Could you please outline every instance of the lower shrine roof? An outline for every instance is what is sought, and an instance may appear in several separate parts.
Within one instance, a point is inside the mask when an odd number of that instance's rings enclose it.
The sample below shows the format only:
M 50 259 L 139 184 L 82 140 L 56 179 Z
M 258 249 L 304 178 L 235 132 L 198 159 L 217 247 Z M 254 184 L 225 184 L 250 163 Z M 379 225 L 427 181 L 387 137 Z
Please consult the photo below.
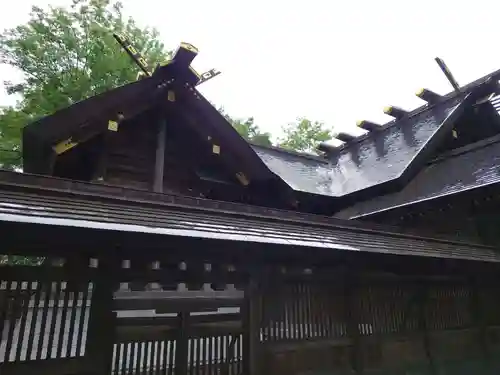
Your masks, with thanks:
M 5 224 L 36 226 L 42 231 L 58 228 L 78 229 L 82 240 L 98 232 L 115 233 L 114 241 L 120 241 L 123 235 L 166 236 L 173 239 L 192 240 L 207 240 L 218 243 L 242 243 L 270 247 L 284 251 L 310 251 L 318 248 L 331 252 L 348 252 L 397 255 L 492 262 L 500 262 L 500 255 L 492 247 L 441 238 L 435 238 L 401 232 L 396 229 L 312 215 L 254 207 L 250 207 L 246 213 L 244 205 L 224 203 L 224 207 L 215 208 L 216 202 L 180 197 L 170 197 L 170 203 L 150 200 L 144 193 L 123 188 L 106 187 L 95 184 L 74 182 L 45 177 L 3 172 L 0 178 L 0 220 Z M 126 193 L 135 195 L 136 199 L 124 199 Z

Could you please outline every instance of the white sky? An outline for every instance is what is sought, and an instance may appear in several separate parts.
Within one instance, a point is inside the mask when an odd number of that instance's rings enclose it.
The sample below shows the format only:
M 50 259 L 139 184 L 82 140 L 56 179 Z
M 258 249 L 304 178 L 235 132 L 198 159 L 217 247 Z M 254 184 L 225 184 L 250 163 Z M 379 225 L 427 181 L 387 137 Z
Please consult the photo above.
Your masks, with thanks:
M 382 113 L 383 107 L 390 104 L 412 109 L 422 103 L 413 93 L 422 86 L 441 93 L 450 92 L 450 87 L 434 60 L 436 56 L 442 57 L 461 85 L 500 68 L 500 50 L 497 43 L 500 2 L 493 0 L 462 1 L 438 0 L 401 1 L 391 0 L 356 0 L 337 2 L 325 0 L 292 1 L 278 0 L 180 0 L 176 1 L 154 0 L 125 0 L 124 12 L 133 16 L 141 26 L 153 26 L 159 29 L 162 38 L 167 47 L 175 49 L 180 41 L 190 42 L 201 50 L 193 65 L 199 71 L 217 68 L 223 73 L 201 87 L 201 91 L 212 101 L 223 106 L 232 117 L 255 116 L 257 125 L 277 135 L 281 126 L 300 116 L 323 121 L 330 126 L 344 130 L 355 129 L 355 120 L 366 119 L 384 122 L 390 119 Z M 15 0 L 0 11 L 0 29 L 14 26 L 27 20 L 31 5 L 69 4 L 71 0 Z M 0 67 L 0 82 L 16 79 L 16 74 L 6 67 Z M 11 100 L 0 85 L 0 105 L 11 104 Z

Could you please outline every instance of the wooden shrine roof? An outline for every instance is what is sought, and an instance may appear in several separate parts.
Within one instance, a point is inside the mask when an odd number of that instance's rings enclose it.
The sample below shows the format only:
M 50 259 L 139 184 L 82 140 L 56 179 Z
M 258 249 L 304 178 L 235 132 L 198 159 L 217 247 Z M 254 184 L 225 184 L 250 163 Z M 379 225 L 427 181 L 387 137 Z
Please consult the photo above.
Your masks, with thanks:
M 450 134 L 457 119 L 480 98 L 489 94 L 496 89 L 497 82 L 489 82 L 475 87 L 467 94 L 457 94 L 433 106 L 422 108 L 405 118 L 392 122 L 379 131 L 373 131 L 339 148 L 329 159 L 299 155 L 272 148 L 253 146 L 256 152 L 269 168 L 295 190 L 337 198 L 343 201 L 354 202 L 399 190 L 414 177 L 429 160 L 446 137 Z
M 476 173 L 471 169 L 459 168 L 446 180 L 433 178 L 433 183 L 425 182 L 425 188 L 414 189 L 415 183 L 432 175 L 433 170 L 459 159 L 455 164 L 467 164 L 468 155 L 456 156 L 445 162 L 436 163 L 424 170 L 439 148 L 450 135 L 456 121 L 481 98 L 498 91 L 499 70 L 463 87 L 459 93 L 453 92 L 443 96 L 439 102 L 422 106 L 404 116 L 345 144 L 332 153 L 328 159 L 290 152 L 276 148 L 251 145 L 242 138 L 229 123 L 194 86 L 186 75 L 187 68 L 183 70 L 172 63 L 161 68 L 151 77 L 115 89 L 73 105 L 26 127 L 23 134 L 24 171 L 32 173 L 46 174 L 53 162 L 53 147 L 59 142 L 69 139 L 73 142 L 84 142 L 97 133 L 106 131 L 108 121 L 120 114 L 127 120 L 155 106 L 161 111 L 168 111 L 174 108 L 183 126 L 189 126 L 203 139 L 218 145 L 220 149 L 220 158 L 231 170 L 243 173 L 249 181 L 278 181 L 280 195 L 292 191 L 324 199 L 325 206 L 334 207 L 332 211 L 356 205 L 349 211 L 342 213 L 342 217 L 361 216 L 370 212 L 412 202 L 421 199 L 430 199 L 449 193 L 451 184 L 454 192 L 469 189 L 468 185 L 454 184 L 453 179 L 464 179 L 472 182 L 473 176 L 460 175 L 460 173 Z M 167 101 L 169 90 L 174 90 L 176 94 L 175 104 Z M 375 203 L 369 199 L 385 196 Z M 488 150 L 495 151 L 491 145 Z M 361 202 L 366 201 L 366 208 Z
M 195 243 L 199 246 L 193 251 L 210 253 L 210 244 L 214 244 L 218 251 L 228 251 L 235 256 L 239 249 L 244 249 L 245 254 L 254 253 L 267 258 L 277 254 L 313 258 L 316 252 L 333 256 L 350 253 L 358 255 L 379 254 L 425 258 L 465 260 L 500 263 L 500 254 L 494 248 L 477 244 L 400 232 L 398 229 L 313 215 L 183 197 L 145 192 L 122 188 L 2 171 L 0 175 L 0 230 L 10 246 L 18 246 L 35 241 L 45 246 L 58 245 L 64 247 L 64 235 L 86 247 L 98 237 L 103 239 L 102 248 L 110 244 L 123 250 L 145 251 L 155 240 L 187 252 L 189 244 Z
M 61 142 L 68 141 L 78 144 L 85 142 L 98 134 L 108 131 L 108 120 L 116 120 L 119 114 L 125 121 L 153 108 L 162 113 L 176 112 L 175 120 L 183 122 L 182 126 L 191 127 L 205 141 L 217 144 L 221 147 L 220 158 L 250 179 L 263 180 L 275 179 L 276 177 L 257 156 L 250 146 L 237 132 L 228 121 L 195 87 L 186 71 L 191 72 L 187 67 L 179 67 L 173 63 L 162 67 L 152 76 L 114 89 L 72 105 L 25 127 L 23 131 L 23 170 L 30 173 L 46 174 L 53 162 L 55 154 L 54 147 Z M 175 91 L 175 99 L 172 103 L 168 99 L 168 91 Z
M 500 183 L 500 136 L 496 136 L 453 151 L 429 164 L 410 182 L 401 190 L 397 192 L 357 203 L 350 207 L 337 213 L 336 217 L 347 219 L 353 219 L 365 217 L 446 196 L 482 188 Z

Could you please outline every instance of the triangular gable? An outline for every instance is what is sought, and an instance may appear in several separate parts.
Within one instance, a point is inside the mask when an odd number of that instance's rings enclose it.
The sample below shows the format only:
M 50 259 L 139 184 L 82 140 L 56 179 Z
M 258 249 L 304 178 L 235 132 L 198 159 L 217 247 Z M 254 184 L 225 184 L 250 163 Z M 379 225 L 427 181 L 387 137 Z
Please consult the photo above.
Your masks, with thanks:
M 161 91 L 157 87 L 162 80 L 160 75 L 125 85 L 79 102 L 26 126 L 23 130 L 23 166 L 25 171 L 44 174 L 50 170 L 51 156 L 54 152 L 53 147 L 62 142 L 78 144 L 107 129 L 109 119 L 116 119 L 117 114 L 121 113 L 127 118 L 131 118 L 155 104 Z
M 279 181 L 255 153 L 250 146 L 236 131 L 223 115 L 218 112 L 211 104 L 193 85 L 184 83 L 178 76 L 179 72 L 173 63 L 161 68 L 160 74 L 117 88 L 75 104 L 25 127 L 23 134 L 24 170 L 31 173 L 50 174 L 50 169 L 56 156 L 55 148 L 61 143 L 68 143 L 69 147 L 76 147 L 101 133 L 107 132 L 109 119 L 116 121 L 118 113 L 124 120 L 129 120 L 146 111 L 156 107 L 161 108 L 168 115 L 174 115 L 177 121 L 182 121 L 182 126 L 191 127 L 205 142 L 213 145 L 213 150 L 234 173 L 243 186 L 253 182 L 259 183 L 268 180 Z M 198 152 L 192 149 L 185 152 Z M 173 92 L 172 98 L 168 97 Z
M 335 214 L 337 218 L 352 219 L 365 218 L 400 208 L 435 199 L 500 183 L 500 135 L 495 137 L 456 151 L 447 156 L 437 160 L 426 167 L 408 184 L 401 191 L 358 203 Z

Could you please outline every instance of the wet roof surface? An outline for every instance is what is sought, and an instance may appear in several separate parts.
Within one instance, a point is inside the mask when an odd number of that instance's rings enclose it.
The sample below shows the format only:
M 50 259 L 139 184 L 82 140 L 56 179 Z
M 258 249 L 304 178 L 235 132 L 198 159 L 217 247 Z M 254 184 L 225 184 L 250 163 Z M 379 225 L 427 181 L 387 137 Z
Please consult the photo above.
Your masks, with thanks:
M 454 99 L 406 119 L 401 120 L 383 130 L 376 137 L 368 137 L 361 141 L 341 150 L 336 160 L 329 162 L 324 162 L 266 148 L 253 147 L 257 154 L 271 170 L 296 190 L 316 194 L 339 197 L 388 181 L 398 178 L 446 120 L 459 106 L 464 101 L 461 97 Z
M 442 258 L 448 258 L 500 262 L 500 255 L 491 248 L 456 242 L 417 238 L 412 236 L 383 234 L 369 230 L 338 228 L 302 223 L 293 223 L 282 220 L 248 217 L 236 214 L 205 212 L 201 210 L 138 206 L 128 204 L 110 203 L 81 198 L 53 197 L 24 193 L 2 191 L 0 195 L 0 221 L 14 222 L 105 230 L 119 232 L 135 232 L 159 235 L 228 241 L 262 243 L 303 248 L 321 248 L 333 251 L 351 251 Z
M 475 188 L 500 182 L 500 141 L 496 142 L 466 153 L 449 157 L 436 162 L 428 166 L 415 177 L 404 189 L 399 192 L 359 203 L 340 212 L 336 216 L 342 218 L 352 218 L 365 215 L 390 208 L 464 191 Z

